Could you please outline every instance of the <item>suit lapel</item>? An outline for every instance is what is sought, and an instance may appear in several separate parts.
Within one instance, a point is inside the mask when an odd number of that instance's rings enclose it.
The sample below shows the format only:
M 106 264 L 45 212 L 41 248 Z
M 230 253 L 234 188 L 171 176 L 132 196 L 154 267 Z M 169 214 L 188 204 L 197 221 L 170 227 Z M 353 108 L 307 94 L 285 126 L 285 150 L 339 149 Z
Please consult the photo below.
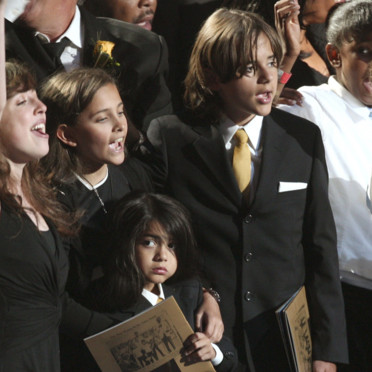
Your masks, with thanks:
M 242 200 L 242 196 L 234 176 L 232 168 L 227 155 L 222 137 L 220 134 L 218 129 L 214 126 L 209 126 L 209 135 L 201 135 L 193 144 L 194 148 L 201 160 L 211 173 L 214 178 L 216 183 L 237 206 L 241 206 Z
M 23 61 L 30 65 L 37 75 L 38 79 L 42 80 L 56 71 L 55 65 L 53 61 L 42 45 L 38 38 L 34 34 L 33 32 L 17 24 L 6 21 L 7 33 L 6 40 L 7 38 L 7 44 L 12 44 L 10 49 L 16 51 L 17 55 L 9 55 L 10 58 L 14 57 Z
M 84 35 L 83 59 L 82 61 L 84 66 L 93 66 L 93 52 L 95 45 L 98 40 L 102 40 L 116 42 L 115 38 L 107 32 L 106 28 L 102 27 L 102 26 L 96 17 L 87 12 L 85 9 L 80 7 L 81 17 L 82 25 L 83 23 Z
M 269 115 L 263 119 L 262 136 L 262 143 L 263 149 L 262 156 L 262 160 L 259 179 L 252 206 L 257 206 L 262 202 L 267 204 L 268 197 L 270 197 L 273 192 L 277 192 L 277 182 L 280 169 L 283 165 L 283 160 L 288 148 L 285 134 L 286 132 L 275 122 L 273 118 Z
M 171 286 L 169 286 L 163 283 L 162 285 L 165 298 L 166 299 L 171 296 L 174 296 L 175 294 L 175 288 Z

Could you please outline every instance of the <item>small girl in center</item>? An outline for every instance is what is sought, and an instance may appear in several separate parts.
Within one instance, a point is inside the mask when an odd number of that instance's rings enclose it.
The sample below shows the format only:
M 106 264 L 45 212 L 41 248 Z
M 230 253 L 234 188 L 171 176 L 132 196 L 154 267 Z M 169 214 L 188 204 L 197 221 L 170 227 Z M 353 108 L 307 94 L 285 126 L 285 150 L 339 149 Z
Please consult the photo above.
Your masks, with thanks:
M 103 268 L 104 276 L 93 283 L 91 293 L 91 306 L 99 311 L 108 312 L 119 321 L 123 321 L 158 303 L 163 299 L 173 295 L 193 329 L 195 313 L 203 300 L 203 291 L 201 283 L 196 278 L 196 255 L 195 242 L 187 210 L 177 201 L 167 196 L 153 193 L 134 192 L 127 195 L 117 204 L 113 217 L 112 245 L 106 262 Z M 182 360 L 187 364 L 210 360 L 218 371 L 233 371 L 237 366 L 237 355 L 231 342 L 224 337 L 217 345 L 213 344 L 203 332 L 196 332 L 185 341 Z

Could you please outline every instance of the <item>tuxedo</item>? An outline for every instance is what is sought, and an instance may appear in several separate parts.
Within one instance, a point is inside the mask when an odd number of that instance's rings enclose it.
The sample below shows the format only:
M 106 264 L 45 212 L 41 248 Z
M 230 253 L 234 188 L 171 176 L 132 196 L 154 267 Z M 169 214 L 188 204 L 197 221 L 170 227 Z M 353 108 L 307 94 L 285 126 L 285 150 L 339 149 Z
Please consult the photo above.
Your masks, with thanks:
M 148 139 L 163 158 L 163 164 L 154 168 L 159 188 L 180 201 L 191 211 L 204 273 L 210 284 L 221 296 L 221 309 L 226 335 L 233 339 L 237 347 L 245 344 L 245 350 L 241 350 L 241 360 L 246 357 L 253 371 L 251 351 L 273 328 L 274 311 L 304 284 L 307 291 L 311 321 L 314 360 L 341 362 L 347 361 L 346 335 L 336 247 L 336 233 L 327 193 L 328 178 L 321 135 L 315 124 L 274 109 L 271 114 L 263 119 L 261 136 L 262 156 L 258 182 L 252 202 L 247 206 L 237 185 L 219 128 L 207 123 L 201 123 L 191 116 L 167 116 L 153 120 L 148 132 Z
M 105 18 L 98 18 L 93 16 L 83 8 L 79 8 L 84 32 L 84 43 L 82 53 L 82 66 L 93 66 L 94 62 L 93 55 L 94 46 L 99 39 L 116 43 L 112 55 L 120 65 L 117 72 L 120 91 L 129 117 L 138 128 L 146 129 L 151 119 L 171 112 L 171 98 L 166 83 L 168 68 L 168 53 L 166 44 L 163 38 L 153 33 L 131 24 L 113 19 Z M 50 56 L 45 50 L 39 39 L 34 35 L 34 31 L 26 28 L 19 24 L 6 21 L 6 59 L 17 59 L 28 64 L 35 73 L 40 83 L 55 72 L 57 68 Z

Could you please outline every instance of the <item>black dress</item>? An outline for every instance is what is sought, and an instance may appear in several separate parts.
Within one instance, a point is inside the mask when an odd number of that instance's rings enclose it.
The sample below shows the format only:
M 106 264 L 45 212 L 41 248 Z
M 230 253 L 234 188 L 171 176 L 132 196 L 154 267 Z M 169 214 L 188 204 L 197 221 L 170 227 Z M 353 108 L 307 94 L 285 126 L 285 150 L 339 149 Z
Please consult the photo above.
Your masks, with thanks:
M 67 258 L 60 244 L 57 244 L 55 231 L 51 227 L 49 239 L 45 239 L 25 213 L 19 217 L 12 213 L 2 202 L 0 216 L 0 372 L 23 372 L 27 371 L 38 372 L 54 372 L 60 370 L 59 361 L 58 328 L 61 319 L 62 301 L 68 270 Z M 48 244 L 52 240 L 52 246 Z
M 152 191 L 152 181 L 146 166 L 135 158 L 128 158 L 121 166 L 108 165 L 108 176 L 105 182 L 94 190 L 90 190 L 77 179 L 69 184 L 58 185 L 60 202 L 65 205 L 68 210 L 79 210 L 84 213 L 81 218 L 81 230 L 78 239 L 65 241 L 69 254 L 70 271 L 66 288 L 71 297 L 80 302 L 84 299 L 84 292 L 89 285 L 104 260 L 107 253 L 110 236 L 110 215 L 117 202 L 128 193 L 135 190 Z M 104 206 L 100 205 L 102 200 Z

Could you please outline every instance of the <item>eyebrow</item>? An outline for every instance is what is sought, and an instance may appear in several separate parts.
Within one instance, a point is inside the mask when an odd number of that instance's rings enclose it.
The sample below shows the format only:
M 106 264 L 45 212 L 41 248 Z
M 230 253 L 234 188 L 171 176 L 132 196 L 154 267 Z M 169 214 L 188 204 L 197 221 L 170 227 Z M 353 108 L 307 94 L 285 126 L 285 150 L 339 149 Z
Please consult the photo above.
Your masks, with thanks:
M 98 111 L 92 114 L 92 117 L 98 114 L 103 113 L 107 111 L 109 111 L 109 109 L 108 108 L 104 108 L 104 109 Z M 122 102 L 118 103 L 117 107 L 118 109 L 121 105 L 122 106 L 124 107 L 124 103 L 121 101 Z

